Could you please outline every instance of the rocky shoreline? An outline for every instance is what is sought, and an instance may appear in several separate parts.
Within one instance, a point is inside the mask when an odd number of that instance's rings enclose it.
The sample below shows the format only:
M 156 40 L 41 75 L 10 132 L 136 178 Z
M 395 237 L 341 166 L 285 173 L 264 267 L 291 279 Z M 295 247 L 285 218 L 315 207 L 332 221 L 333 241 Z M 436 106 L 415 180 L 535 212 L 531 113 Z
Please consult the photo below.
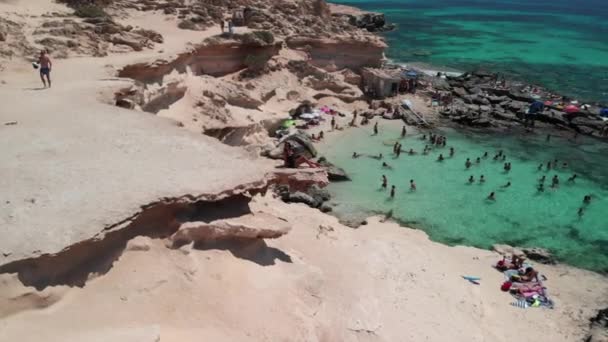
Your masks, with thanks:
M 526 125 L 531 105 L 538 102 L 543 103 L 543 109 L 534 114 L 534 121 L 544 128 L 552 127 L 559 131 L 569 131 L 604 139 L 608 137 L 606 131 L 607 123 L 599 117 L 600 106 L 588 106 L 570 114 L 563 111 L 570 103 L 566 97 L 549 93 L 539 88 L 518 82 L 498 81 L 498 75 L 488 72 L 476 71 L 457 77 L 448 77 L 435 89 L 451 93 L 452 97 L 440 112 L 445 117 L 455 122 L 468 126 L 501 129 L 506 130 L 518 126 Z M 534 123 L 530 123 L 530 128 L 534 128 Z

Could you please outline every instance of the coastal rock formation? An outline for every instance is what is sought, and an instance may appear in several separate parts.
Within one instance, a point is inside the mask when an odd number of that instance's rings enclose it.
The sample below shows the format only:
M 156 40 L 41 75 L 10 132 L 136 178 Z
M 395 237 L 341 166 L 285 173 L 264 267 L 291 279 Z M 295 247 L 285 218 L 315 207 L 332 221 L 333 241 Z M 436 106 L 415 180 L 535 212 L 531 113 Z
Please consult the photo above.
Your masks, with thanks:
M 522 249 L 523 252 L 528 259 L 536 261 L 545 264 L 555 264 L 557 263 L 553 255 L 547 250 L 539 247 L 533 248 L 526 248 Z
M 385 43 L 379 39 L 354 39 L 336 38 L 332 39 L 326 38 L 312 38 L 300 36 L 294 36 L 286 39 L 286 43 L 289 48 L 305 51 L 309 54 L 312 64 L 332 72 L 346 68 L 354 70 L 358 70 L 364 67 L 377 67 L 381 66 L 384 56 L 384 51 L 387 47 Z
M 452 96 L 451 102 L 440 113 L 451 120 L 468 126 L 479 127 L 507 128 L 524 125 L 525 116 L 531 104 L 541 98 L 540 95 L 530 93 L 525 84 L 518 83 L 513 85 L 509 83 L 505 86 L 497 86 L 497 75 L 482 71 L 477 71 L 460 76 L 447 78 L 447 88 L 442 88 L 442 90 L 451 92 Z M 554 126 L 561 130 L 571 129 L 583 134 L 600 137 L 605 124 L 597 114 L 598 108 L 584 110 L 572 115 L 566 114 L 562 109 L 552 105 L 547 105 L 544 111 L 535 114 L 535 121 Z
M 258 40 L 243 42 L 230 39 L 210 40 L 194 48 L 189 52 L 181 54 L 173 61 L 159 60 L 149 63 L 139 63 L 126 66 L 118 72 L 118 76 L 133 79 L 145 83 L 161 83 L 163 77 L 175 70 L 181 73 L 186 72 L 187 67 L 195 75 L 202 75 L 221 76 L 241 70 L 248 67 L 247 60 L 251 56 L 268 60 L 277 54 L 281 46 L 281 42 L 262 43 Z
M 585 338 L 584 342 L 599 342 L 608 341 L 608 307 L 598 311 L 597 315 L 590 320 L 590 332 L 586 338 Z
M 254 213 L 231 219 L 216 220 L 208 223 L 204 222 L 189 222 L 182 224 L 179 228 L 170 238 L 174 246 L 179 246 L 193 242 L 197 243 L 206 242 L 211 242 L 225 240 L 241 240 L 274 239 L 280 237 L 288 233 L 291 228 L 289 224 L 284 220 L 266 213 Z

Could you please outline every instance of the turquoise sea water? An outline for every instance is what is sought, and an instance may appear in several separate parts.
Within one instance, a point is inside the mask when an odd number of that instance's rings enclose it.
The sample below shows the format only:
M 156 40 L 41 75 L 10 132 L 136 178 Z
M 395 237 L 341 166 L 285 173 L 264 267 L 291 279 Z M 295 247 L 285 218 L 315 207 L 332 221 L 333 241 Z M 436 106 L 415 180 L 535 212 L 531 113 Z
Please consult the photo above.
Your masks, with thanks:
M 329 146 L 324 146 L 324 155 L 347 171 L 353 178 L 352 182 L 332 183 L 329 188 L 336 206 L 333 210 L 338 217 L 363 219 L 371 213 L 393 211 L 393 217 L 405 225 L 425 230 L 433 240 L 449 244 L 470 245 L 488 249 L 497 242 L 518 246 L 536 246 L 548 248 L 563 262 L 592 270 L 608 272 L 608 158 L 608 145 L 579 137 L 576 141 L 554 137 L 547 143 L 544 135 L 528 134 L 499 136 L 468 133 L 446 129 L 440 132 L 448 137 L 448 147 L 435 149 L 427 156 L 421 154 L 426 142 L 420 139 L 421 134 L 410 132 L 402 142 L 404 150 L 412 148 L 420 154 L 413 156 L 403 153 L 399 159 L 392 159 L 392 144 L 399 135 L 400 123 L 396 121 L 380 121 L 381 136 L 371 136 L 371 127 L 353 129 Z M 353 160 L 351 156 L 353 151 L 374 156 L 383 151 L 387 163 L 392 166 L 392 170 L 382 168 L 382 162 L 365 156 Z M 503 150 L 512 166 L 510 173 L 504 173 L 502 161 L 493 161 L 493 156 L 499 149 Z M 388 176 L 389 186 L 396 185 L 396 198 L 390 200 L 388 191 L 380 190 L 382 174 Z M 538 165 L 557 158 L 560 166 L 557 170 L 537 171 Z M 473 161 L 487 151 L 490 157 L 466 170 L 464 165 L 467 157 Z M 545 193 L 536 191 L 539 177 L 547 176 Z M 551 178 L 557 174 L 561 185 L 555 189 L 550 188 Z M 418 189 L 414 193 L 409 190 L 409 179 L 414 179 Z M 593 196 L 591 204 L 585 206 L 582 200 L 587 193 Z M 496 202 L 485 200 L 491 191 L 496 192 Z M 575 173 L 579 176 L 574 183 L 568 183 L 567 179 Z M 450 145 L 457 151 L 453 158 L 448 158 Z M 437 158 L 441 152 L 446 156 L 446 161 L 438 162 Z M 483 173 L 487 181 L 482 184 L 477 181 Z M 469 184 L 467 180 L 472 174 L 477 182 Z M 577 210 L 584 206 L 584 215 L 580 218 Z M 500 187 L 510 181 L 513 185 L 505 189 Z M 568 163 L 568 167 L 560 167 L 564 161 Z
M 422 62 L 464 70 L 482 67 L 541 85 L 560 93 L 591 101 L 608 102 L 608 0 L 497 0 L 493 1 L 470 0 L 334 0 L 331 2 L 353 5 L 367 10 L 385 13 L 388 21 L 398 24 L 398 30 L 385 34 L 389 44 L 388 57 L 397 62 Z

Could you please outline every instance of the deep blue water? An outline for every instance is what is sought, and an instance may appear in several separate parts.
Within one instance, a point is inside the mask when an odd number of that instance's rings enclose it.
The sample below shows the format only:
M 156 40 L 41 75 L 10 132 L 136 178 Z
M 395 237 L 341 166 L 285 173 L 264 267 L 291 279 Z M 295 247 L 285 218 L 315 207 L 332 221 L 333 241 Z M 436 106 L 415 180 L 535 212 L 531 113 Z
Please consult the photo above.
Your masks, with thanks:
M 398 30 L 384 34 L 389 44 L 388 57 L 399 63 L 423 62 L 465 71 L 481 67 L 494 71 L 506 73 L 512 77 L 545 86 L 552 90 L 584 100 L 608 103 L 608 0 L 582 0 L 574 1 L 556 0 L 524 1 L 509 0 L 487 1 L 455 0 L 334 0 L 333 2 L 356 6 L 367 10 L 385 13 L 388 21 L 398 24 Z

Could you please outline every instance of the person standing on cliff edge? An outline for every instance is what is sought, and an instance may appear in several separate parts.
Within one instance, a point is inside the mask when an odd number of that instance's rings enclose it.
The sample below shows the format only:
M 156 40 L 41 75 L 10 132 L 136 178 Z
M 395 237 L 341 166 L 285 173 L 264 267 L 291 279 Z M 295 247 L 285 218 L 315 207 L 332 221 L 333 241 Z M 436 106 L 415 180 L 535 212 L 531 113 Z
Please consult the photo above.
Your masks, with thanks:
M 42 50 L 38 59 L 38 62 L 40 66 L 40 76 L 42 81 L 45 88 L 47 87 L 47 80 L 49 89 L 51 86 L 51 81 L 50 74 L 52 66 L 52 62 L 46 51 L 47 50 Z M 45 81 L 45 77 L 46 75 L 46 79 Z

